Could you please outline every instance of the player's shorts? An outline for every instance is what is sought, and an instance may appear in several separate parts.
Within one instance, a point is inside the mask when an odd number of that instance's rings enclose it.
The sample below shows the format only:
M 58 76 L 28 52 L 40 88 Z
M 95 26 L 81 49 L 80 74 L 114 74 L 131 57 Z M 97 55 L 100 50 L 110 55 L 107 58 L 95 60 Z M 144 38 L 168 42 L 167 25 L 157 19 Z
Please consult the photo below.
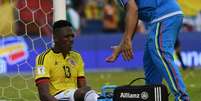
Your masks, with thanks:
M 75 101 L 74 98 L 74 94 L 77 89 L 70 89 L 66 90 L 54 96 L 58 101 Z M 94 90 L 91 90 L 87 92 L 84 98 L 85 101 L 97 101 L 98 96 L 99 97 Z
M 74 94 L 77 89 L 70 89 L 66 90 L 54 96 L 57 100 L 61 100 L 74 101 Z

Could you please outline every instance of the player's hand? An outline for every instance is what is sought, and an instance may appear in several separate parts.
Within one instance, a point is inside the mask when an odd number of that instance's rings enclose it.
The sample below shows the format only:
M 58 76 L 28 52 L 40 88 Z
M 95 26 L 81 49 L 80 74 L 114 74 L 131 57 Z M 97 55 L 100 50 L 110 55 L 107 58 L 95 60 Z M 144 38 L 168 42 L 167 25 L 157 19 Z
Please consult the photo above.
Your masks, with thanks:
M 113 51 L 112 55 L 108 57 L 104 60 L 107 60 L 105 61 L 111 63 L 115 61 L 118 57 L 121 52 L 121 50 L 120 46 L 112 46 L 111 49 L 112 47 Z
M 133 59 L 133 55 L 132 42 L 130 39 L 123 39 L 120 44 L 120 48 L 121 48 L 122 55 L 125 61 L 129 61 L 129 60 Z
M 114 46 L 112 47 L 113 51 L 112 55 L 106 58 L 106 61 L 109 62 L 114 62 L 122 52 L 122 55 L 125 61 L 129 61 L 129 60 L 133 59 L 133 57 L 132 44 L 131 40 L 123 40 L 118 46 Z

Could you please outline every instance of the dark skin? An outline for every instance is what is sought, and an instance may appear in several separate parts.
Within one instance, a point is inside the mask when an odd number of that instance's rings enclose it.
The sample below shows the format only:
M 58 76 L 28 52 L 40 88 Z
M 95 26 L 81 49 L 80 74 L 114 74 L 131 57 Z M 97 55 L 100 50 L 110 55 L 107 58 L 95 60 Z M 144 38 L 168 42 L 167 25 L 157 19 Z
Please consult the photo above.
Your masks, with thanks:
M 53 47 L 53 51 L 57 53 L 62 53 L 64 58 L 69 54 L 72 48 L 73 42 L 74 34 L 71 27 L 65 26 L 67 27 L 57 28 L 54 32 L 54 38 L 55 46 Z M 43 101 L 56 101 L 58 100 L 53 97 L 55 96 L 50 95 L 49 90 L 49 84 L 48 82 L 46 83 L 37 84 L 38 89 L 39 93 L 40 100 Z M 86 79 L 84 77 L 80 78 L 78 76 L 77 83 L 78 89 L 82 87 L 85 87 L 86 85 Z

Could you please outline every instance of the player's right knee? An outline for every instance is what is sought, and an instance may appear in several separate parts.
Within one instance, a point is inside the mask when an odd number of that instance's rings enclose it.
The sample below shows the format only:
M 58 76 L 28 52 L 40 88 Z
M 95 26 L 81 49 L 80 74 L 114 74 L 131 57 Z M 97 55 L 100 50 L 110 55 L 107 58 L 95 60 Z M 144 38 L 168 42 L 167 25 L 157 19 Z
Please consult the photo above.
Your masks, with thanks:
M 75 91 L 74 96 L 74 100 L 77 101 L 97 101 L 98 96 L 94 90 L 90 90 L 92 89 L 89 87 L 81 87 L 83 88 L 79 88 Z
M 91 88 L 89 87 L 81 87 L 83 88 L 79 88 L 75 91 L 74 96 L 74 100 L 77 101 L 84 101 L 85 95 L 87 92 L 91 90 Z

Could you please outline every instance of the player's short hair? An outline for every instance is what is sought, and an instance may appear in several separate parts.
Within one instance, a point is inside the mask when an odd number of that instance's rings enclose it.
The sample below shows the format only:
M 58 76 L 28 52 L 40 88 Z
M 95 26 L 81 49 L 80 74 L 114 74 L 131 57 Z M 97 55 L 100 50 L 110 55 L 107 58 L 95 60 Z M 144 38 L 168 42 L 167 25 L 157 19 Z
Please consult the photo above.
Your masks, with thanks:
M 53 31 L 54 33 L 56 29 L 58 28 L 67 27 L 65 26 L 72 27 L 72 25 L 69 21 L 65 20 L 58 20 L 60 21 L 56 21 L 53 25 Z

